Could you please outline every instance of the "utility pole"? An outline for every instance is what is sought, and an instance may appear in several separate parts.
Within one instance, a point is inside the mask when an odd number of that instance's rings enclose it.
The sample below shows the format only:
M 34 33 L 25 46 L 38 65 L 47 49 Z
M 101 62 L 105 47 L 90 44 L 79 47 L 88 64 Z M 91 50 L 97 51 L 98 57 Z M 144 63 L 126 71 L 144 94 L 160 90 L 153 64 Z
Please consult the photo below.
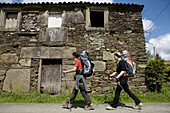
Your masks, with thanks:
M 156 50 L 154 45 L 153 48 L 154 60 L 156 57 L 156 51 L 155 53 Z
M 148 42 L 147 43 L 153 46 L 153 50 L 154 60 L 156 57 L 156 49 L 154 45 L 152 43 Z

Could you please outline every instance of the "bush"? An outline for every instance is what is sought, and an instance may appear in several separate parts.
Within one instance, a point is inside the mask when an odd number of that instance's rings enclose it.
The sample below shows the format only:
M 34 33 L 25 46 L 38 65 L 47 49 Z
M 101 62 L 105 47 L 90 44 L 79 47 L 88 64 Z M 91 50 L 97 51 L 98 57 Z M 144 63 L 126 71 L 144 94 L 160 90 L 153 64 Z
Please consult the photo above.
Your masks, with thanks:
M 157 58 L 155 59 L 149 59 L 147 63 L 146 74 L 146 84 L 148 88 L 151 92 L 156 92 L 154 91 L 161 92 L 162 85 L 166 77 L 166 65 L 164 64 L 164 60 Z
M 166 76 L 166 81 L 168 81 L 169 83 L 170 79 L 170 66 L 167 66 L 166 71 L 167 75 Z

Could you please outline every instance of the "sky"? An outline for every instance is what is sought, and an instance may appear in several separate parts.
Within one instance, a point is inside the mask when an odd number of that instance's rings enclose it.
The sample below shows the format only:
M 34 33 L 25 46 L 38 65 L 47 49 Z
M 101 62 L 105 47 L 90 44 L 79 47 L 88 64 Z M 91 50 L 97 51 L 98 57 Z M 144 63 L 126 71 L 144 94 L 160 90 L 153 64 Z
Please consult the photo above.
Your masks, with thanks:
M 24 3 L 33 2 L 64 2 L 62 1 L 71 2 L 87 1 L 90 2 L 96 2 L 119 3 L 132 3 L 144 5 L 144 8 L 142 12 L 142 16 L 143 26 L 145 33 L 146 46 L 146 50 L 151 52 L 152 55 L 154 46 L 156 49 L 156 53 L 157 53 L 165 60 L 170 60 L 170 19 L 170 0 L 0 0 L 0 2 L 12 3 L 17 2 L 26 2 Z

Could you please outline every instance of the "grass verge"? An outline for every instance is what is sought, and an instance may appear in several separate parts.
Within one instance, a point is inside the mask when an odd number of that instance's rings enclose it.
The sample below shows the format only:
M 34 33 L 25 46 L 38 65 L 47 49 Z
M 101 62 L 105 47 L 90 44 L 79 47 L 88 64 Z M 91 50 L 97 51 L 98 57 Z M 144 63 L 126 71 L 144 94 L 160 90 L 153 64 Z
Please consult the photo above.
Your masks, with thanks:
M 0 91 L 0 103 L 4 102 L 17 103 L 62 103 L 62 102 L 67 100 L 67 95 L 65 94 L 54 95 L 46 94 L 42 94 L 37 91 L 29 93 L 7 93 Z M 163 85 L 162 91 L 161 93 L 153 92 L 148 92 L 144 93 L 140 92 L 132 92 L 144 103 L 170 103 L 170 82 L 168 82 Z M 90 94 L 97 102 L 98 103 L 109 103 L 113 101 L 114 97 L 114 90 L 110 90 L 110 92 L 105 94 L 106 95 L 98 95 Z M 135 102 L 124 92 L 124 93 L 122 92 L 120 96 L 120 102 L 127 103 Z M 74 102 L 74 104 L 83 103 L 81 104 L 85 103 L 85 102 L 81 94 L 78 94 Z

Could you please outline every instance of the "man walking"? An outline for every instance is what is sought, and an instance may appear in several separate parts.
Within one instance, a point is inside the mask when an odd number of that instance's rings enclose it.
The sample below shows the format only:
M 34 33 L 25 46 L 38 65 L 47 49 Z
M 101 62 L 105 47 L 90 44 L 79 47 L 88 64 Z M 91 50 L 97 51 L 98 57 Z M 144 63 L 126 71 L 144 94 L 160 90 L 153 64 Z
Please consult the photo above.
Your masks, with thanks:
M 75 81 L 75 85 L 73 90 L 71 96 L 70 100 L 67 101 L 67 102 L 63 103 L 63 106 L 67 106 L 69 109 L 71 106 L 71 104 L 77 96 L 79 89 L 83 97 L 87 103 L 88 106 L 84 108 L 86 109 L 84 110 L 94 110 L 94 107 L 90 99 L 90 97 L 88 93 L 87 94 L 88 89 L 86 84 L 86 80 L 82 74 L 82 65 L 80 60 L 78 59 L 79 55 L 78 53 L 74 52 L 72 53 L 72 57 L 74 60 L 74 68 L 66 71 L 64 70 L 63 69 L 63 74 L 74 72 L 76 72 Z M 70 104 L 69 102 L 70 101 Z

